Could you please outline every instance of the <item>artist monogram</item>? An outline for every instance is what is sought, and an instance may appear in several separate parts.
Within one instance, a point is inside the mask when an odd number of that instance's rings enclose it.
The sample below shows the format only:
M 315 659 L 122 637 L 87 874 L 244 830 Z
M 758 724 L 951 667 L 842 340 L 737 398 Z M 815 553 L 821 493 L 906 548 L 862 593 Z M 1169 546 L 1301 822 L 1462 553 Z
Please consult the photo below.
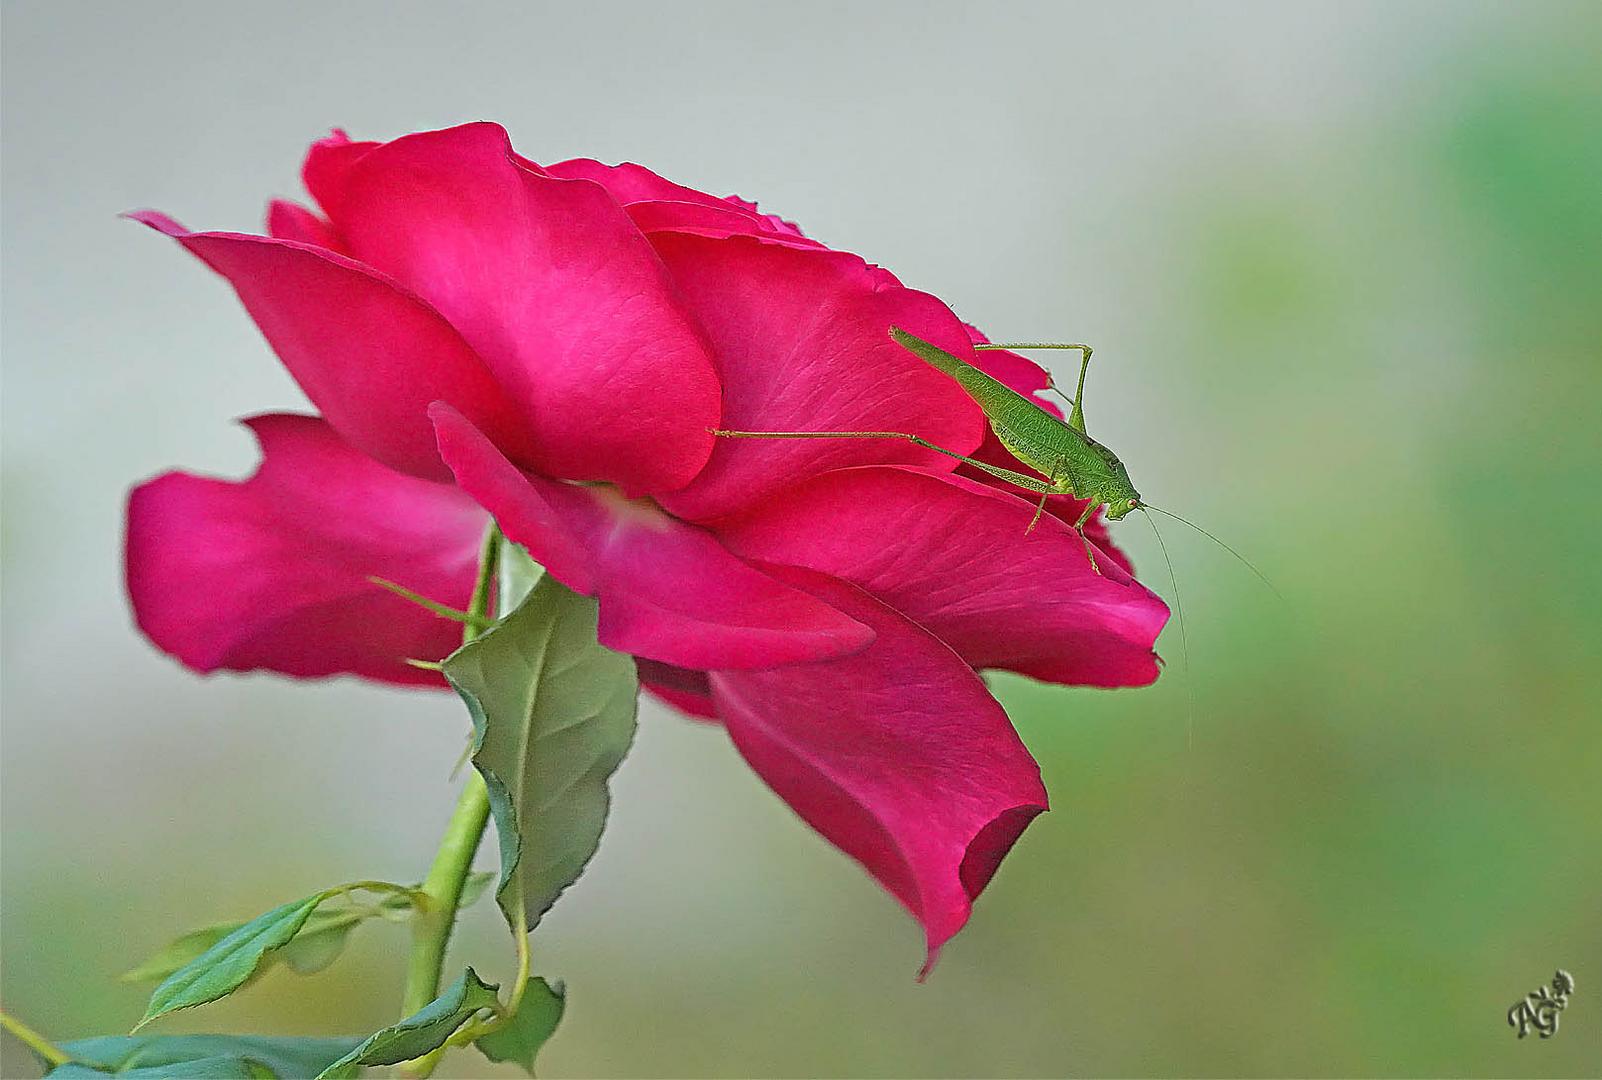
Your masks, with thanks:
M 1507 1011 L 1508 1025 L 1515 1027 L 1519 1038 L 1525 1037 L 1532 1026 L 1537 1030 L 1541 1038 L 1548 1038 L 1557 1033 L 1560 1013 L 1566 1006 L 1575 984 L 1571 975 L 1560 968 L 1555 974 L 1550 987 L 1541 986 Z

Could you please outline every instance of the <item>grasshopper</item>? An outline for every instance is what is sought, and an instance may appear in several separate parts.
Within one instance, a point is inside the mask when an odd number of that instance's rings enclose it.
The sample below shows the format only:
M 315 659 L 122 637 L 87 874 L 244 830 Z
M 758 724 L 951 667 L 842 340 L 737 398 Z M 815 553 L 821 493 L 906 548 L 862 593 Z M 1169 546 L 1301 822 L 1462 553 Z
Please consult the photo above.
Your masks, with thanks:
M 1099 573 L 1094 550 L 1083 530 L 1098 507 L 1105 506 L 1107 519 L 1117 521 L 1132 510 L 1146 507 L 1118 455 L 1086 433 L 1082 404 L 1085 377 L 1093 349 L 1077 344 L 976 345 L 978 349 L 1025 348 L 1059 348 L 1081 350 L 1082 358 L 1076 393 L 1072 399 L 1058 390 L 1048 375 L 1048 388 L 1062 396 L 1072 407 L 1066 422 L 1041 408 L 1039 404 L 943 349 L 895 326 L 888 332 L 896 342 L 938 370 L 954 379 L 982 409 L 998 439 L 1020 462 L 1039 473 L 1037 477 L 982 461 L 937 445 L 914 434 L 902 432 L 785 432 L 712 429 L 715 435 L 728 438 L 800 439 L 843 438 L 901 439 L 967 463 L 987 473 L 1040 496 L 1025 534 L 1035 528 L 1050 496 L 1059 493 L 1088 501 L 1073 527 L 1081 539 L 1093 570 Z
M 1237 559 L 1279 598 L 1279 591 L 1249 560 L 1209 531 L 1183 517 L 1144 501 L 1116 453 L 1086 433 L 1083 409 L 1084 384 L 1093 349 L 1088 345 L 1049 343 L 975 344 L 974 349 L 1068 349 L 1083 353 L 1074 397 L 1064 394 L 1047 373 L 1047 389 L 1060 395 L 1072 408 L 1066 422 L 1043 409 L 1039 404 L 965 361 L 900 328 L 891 327 L 890 338 L 933 367 L 955 380 L 981 408 L 998 440 L 1017 460 L 1040 475 L 1034 476 L 963 455 L 907 432 L 789 432 L 712 429 L 713 435 L 729 438 L 806 439 L 833 438 L 902 439 L 970 465 L 1040 497 L 1024 533 L 1034 530 L 1051 495 L 1070 495 L 1088 502 L 1074 525 L 1093 571 L 1101 573 L 1085 527 L 1098 507 L 1105 506 L 1107 520 L 1118 521 L 1137 508 L 1147 517 L 1168 567 L 1180 629 L 1182 654 L 1188 671 L 1188 648 L 1176 576 L 1160 531 L 1147 511 L 1154 511 L 1195 529 Z

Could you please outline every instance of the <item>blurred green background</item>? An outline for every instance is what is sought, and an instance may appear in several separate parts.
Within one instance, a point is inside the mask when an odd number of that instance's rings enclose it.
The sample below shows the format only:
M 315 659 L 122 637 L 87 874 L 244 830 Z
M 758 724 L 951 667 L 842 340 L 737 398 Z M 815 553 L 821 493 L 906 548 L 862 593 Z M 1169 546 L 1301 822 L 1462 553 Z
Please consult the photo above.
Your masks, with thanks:
M 992 680 L 1044 769 L 1055 807 L 1026 833 L 927 985 L 917 986 L 918 930 L 855 866 L 810 834 L 743 766 L 720 732 L 647 708 L 599 857 L 535 937 L 537 969 L 568 981 L 570 1014 L 544 1059 L 546 1076 L 1588 1075 L 1602 1068 L 1602 423 L 1602 8 L 1595 4 L 1043 5 L 473 5 L 6 4 L 4 8 L 4 180 L 3 1000 L 59 1039 L 127 1029 L 143 995 L 114 977 L 180 930 L 263 908 L 349 877 L 419 875 L 448 812 L 465 719 L 454 701 L 355 685 L 187 675 L 136 637 L 119 594 L 120 502 L 129 483 L 168 466 L 243 474 L 253 453 L 230 417 L 301 403 L 230 295 L 189 260 L 112 215 L 154 204 L 199 227 L 252 228 L 267 195 L 294 193 L 299 152 L 331 123 L 371 138 L 482 117 L 503 120 L 530 157 L 634 158 L 700 188 L 738 191 L 939 294 L 994 335 L 1086 339 L 1097 345 L 1088 416 L 1153 499 L 1209 526 L 1254 558 L 1286 594 L 1283 604 L 1199 536 L 1167 528 L 1190 625 L 1189 672 L 1169 631 L 1169 670 L 1153 689 L 1107 693 Z M 394 1018 L 404 934 L 377 926 L 329 973 L 304 979 L 279 971 L 231 1001 L 173 1019 L 165 1029 L 327 1033 L 370 1029 Z M 1562 965 L 1579 983 L 1556 1039 L 1514 1039 L 1504 1012 Z M 488 904 L 467 916 L 455 955 L 503 978 L 510 967 L 498 918 Z M 1154 587 L 1170 591 L 1147 526 L 1132 519 L 1119 532 Z M 9 1037 L 0 1073 L 37 1075 Z M 493 1074 L 464 1053 L 443 1074 Z

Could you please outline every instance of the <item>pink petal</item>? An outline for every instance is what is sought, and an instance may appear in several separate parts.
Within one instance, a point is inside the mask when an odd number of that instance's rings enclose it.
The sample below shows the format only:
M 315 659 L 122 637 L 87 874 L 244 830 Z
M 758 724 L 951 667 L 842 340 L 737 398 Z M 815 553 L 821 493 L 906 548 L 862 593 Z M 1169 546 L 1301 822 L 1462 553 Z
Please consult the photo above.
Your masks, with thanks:
M 383 577 L 452 606 L 466 606 L 475 580 L 477 552 L 488 515 L 454 488 L 393 472 L 347 444 L 316 417 L 278 414 L 246 420 L 262 447 L 262 465 L 242 483 L 169 472 L 133 490 L 128 508 L 127 584 L 137 623 L 156 645 L 197 671 L 268 669 L 303 678 L 348 673 L 395 684 L 444 686 L 438 675 L 406 665 L 405 658 L 439 660 L 461 643 L 461 627 L 370 583 L 369 575 Z
M 689 232 L 708 236 L 753 235 L 806 247 L 823 246 L 806 238 L 798 226 L 776 215 L 762 213 L 757 204 L 733 195 L 718 197 L 673 182 L 638 164 L 626 162 L 612 167 L 592 159 L 579 158 L 561 162 L 544 168 L 549 175 L 565 179 L 586 179 L 602 185 L 628 211 L 642 231 L 664 230 Z
M 270 202 L 266 224 L 268 235 L 276 239 L 285 240 L 341 252 L 341 243 L 328 222 L 308 209 L 288 200 L 276 199 Z
M 584 158 L 555 163 L 543 171 L 563 179 L 585 179 L 602 185 L 627 211 L 642 231 L 684 231 L 706 236 L 753 235 L 772 241 L 806 247 L 823 246 L 804 237 L 799 227 L 775 215 L 762 213 L 756 204 L 734 195 L 718 197 L 672 182 L 642 166 L 628 162 L 613 166 Z
M 616 482 L 632 494 L 672 489 L 684 485 L 705 463 L 719 415 L 719 387 L 706 344 L 649 243 L 603 187 L 585 180 L 560 180 L 527 167 L 513 154 L 503 129 L 490 123 L 472 125 L 404 137 L 364 154 L 346 176 L 344 204 L 333 220 L 357 257 L 392 274 L 444 312 L 531 421 L 532 466 L 549 475 Z
M 336 128 L 327 136 L 313 143 L 309 150 L 302 167 L 302 181 L 307 191 L 330 218 L 337 219 L 343 206 L 347 177 L 352 166 L 369 151 L 381 144 L 370 141 L 351 141 L 344 131 Z
M 772 232 L 797 238 L 804 237 L 804 233 L 797 224 L 774 214 L 764 213 L 756 202 L 744 199 L 737 195 L 724 196 L 724 201 L 761 217 L 767 224 Z
M 651 201 L 631 203 L 625 208 L 637 227 L 644 233 L 680 232 L 713 238 L 744 235 L 787 246 L 818 249 L 823 245 L 802 235 L 797 231 L 776 227 L 786 224 L 770 215 L 757 216 L 742 212 L 726 204 L 714 205 L 686 202 Z
M 431 402 L 444 399 L 496 435 L 500 443 L 522 459 L 530 453 L 520 418 L 472 350 L 437 312 L 373 270 L 334 252 L 298 243 L 240 234 L 190 232 L 165 215 L 144 210 L 129 216 L 175 239 L 232 284 L 252 318 L 311 401 L 348 442 L 393 468 L 429 479 L 449 480 L 450 474 L 440 460 L 426 409 Z
M 526 546 L 532 557 L 571 589 L 600 599 L 599 638 L 609 648 L 693 669 L 762 667 L 836 655 L 862 649 L 873 637 L 867 628 L 806 592 L 781 584 L 732 555 L 709 532 L 671 518 L 647 500 L 627 500 L 613 487 L 565 484 L 519 470 L 455 411 L 441 405 L 434 412 L 442 455 L 454 470 L 458 483 L 495 517 L 508 537 Z
M 967 922 L 973 901 L 1028 822 L 1048 806 L 1038 767 L 981 681 L 950 649 L 910 620 L 842 581 L 793 568 L 769 567 L 770 571 L 870 625 L 878 635 L 870 648 L 851 657 L 750 672 L 712 672 L 711 682 L 718 709 L 737 748 L 762 778 L 813 828 L 858 862 L 907 907 L 925 928 L 929 970 L 941 946 Z
M 716 718 L 715 706 L 712 698 L 708 673 L 696 671 L 642 658 L 635 658 L 641 686 L 668 705 L 695 719 L 712 720 Z
M 711 206 L 724 205 L 723 199 L 667 180 L 646 167 L 630 162 L 609 166 L 593 159 L 579 158 L 556 163 L 545 167 L 545 172 L 556 178 L 588 180 L 604 187 L 620 205 L 654 201 L 696 203 Z
M 868 467 L 832 472 L 800 484 L 737 518 L 717 523 L 718 534 L 733 551 L 752 559 L 805 566 L 849 580 L 928 629 L 977 668 L 1005 668 L 1051 682 L 1109 687 L 1150 684 L 1159 672 L 1152 648 L 1169 612 L 1161 600 L 1108 559 L 1100 559 L 1102 574 L 1093 573 L 1079 538 L 1068 525 L 1048 515 L 1026 536 L 1032 503 L 962 477 L 903 468 Z
M 930 295 L 900 287 L 851 254 L 759 243 L 745 237 L 716 240 L 679 233 L 656 233 L 653 239 L 713 340 L 724 387 L 723 429 L 784 431 L 897 431 L 915 434 L 961 454 L 979 445 L 986 427 L 982 412 L 957 384 L 891 340 L 887 332 L 893 324 L 959 353 L 973 355 L 965 331 L 948 309 Z M 705 470 L 687 487 L 661 498 L 663 505 L 680 516 L 703 520 L 726 514 L 829 468 L 872 463 L 911 463 L 944 470 L 955 466 L 953 460 L 900 440 L 839 439 L 813 440 L 719 439 Z

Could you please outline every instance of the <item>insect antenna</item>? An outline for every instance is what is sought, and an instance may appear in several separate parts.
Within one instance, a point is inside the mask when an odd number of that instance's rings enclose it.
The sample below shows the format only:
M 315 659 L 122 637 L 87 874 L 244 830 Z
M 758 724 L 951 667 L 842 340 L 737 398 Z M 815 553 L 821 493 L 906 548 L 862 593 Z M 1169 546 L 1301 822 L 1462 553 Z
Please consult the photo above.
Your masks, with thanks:
M 1051 349 L 1084 351 L 1092 347 L 1077 343 L 1027 342 L 1015 343 L 977 343 L 972 346 L 976 350 L 1001 350 L 1018 351 Z
M 1195 693 L 1189 658 L 1188 639 L 1176 575 L 1164 541 L 1154 521 L 1146 511 L 1146 505 L 1142 504 L 1140 509 L 1153 530 L 1169 572 L 1173 594 L 1175 612 L 1179 626 L 1182 650 L 1182 662 L 1187 693 L 1187 746 L 1194 747 L 1194 737 Z
M 1252 563 L 1232 547 L 1204 528 L 1176 514 L 1142 501 L 1139 507 L 1143 510 L 1153 510 L 1184 524 L 1208 538 L 1239 561 L 1257 577 L 1279 600 L 1284 601 L 1284 596 L 1270 580 Z

